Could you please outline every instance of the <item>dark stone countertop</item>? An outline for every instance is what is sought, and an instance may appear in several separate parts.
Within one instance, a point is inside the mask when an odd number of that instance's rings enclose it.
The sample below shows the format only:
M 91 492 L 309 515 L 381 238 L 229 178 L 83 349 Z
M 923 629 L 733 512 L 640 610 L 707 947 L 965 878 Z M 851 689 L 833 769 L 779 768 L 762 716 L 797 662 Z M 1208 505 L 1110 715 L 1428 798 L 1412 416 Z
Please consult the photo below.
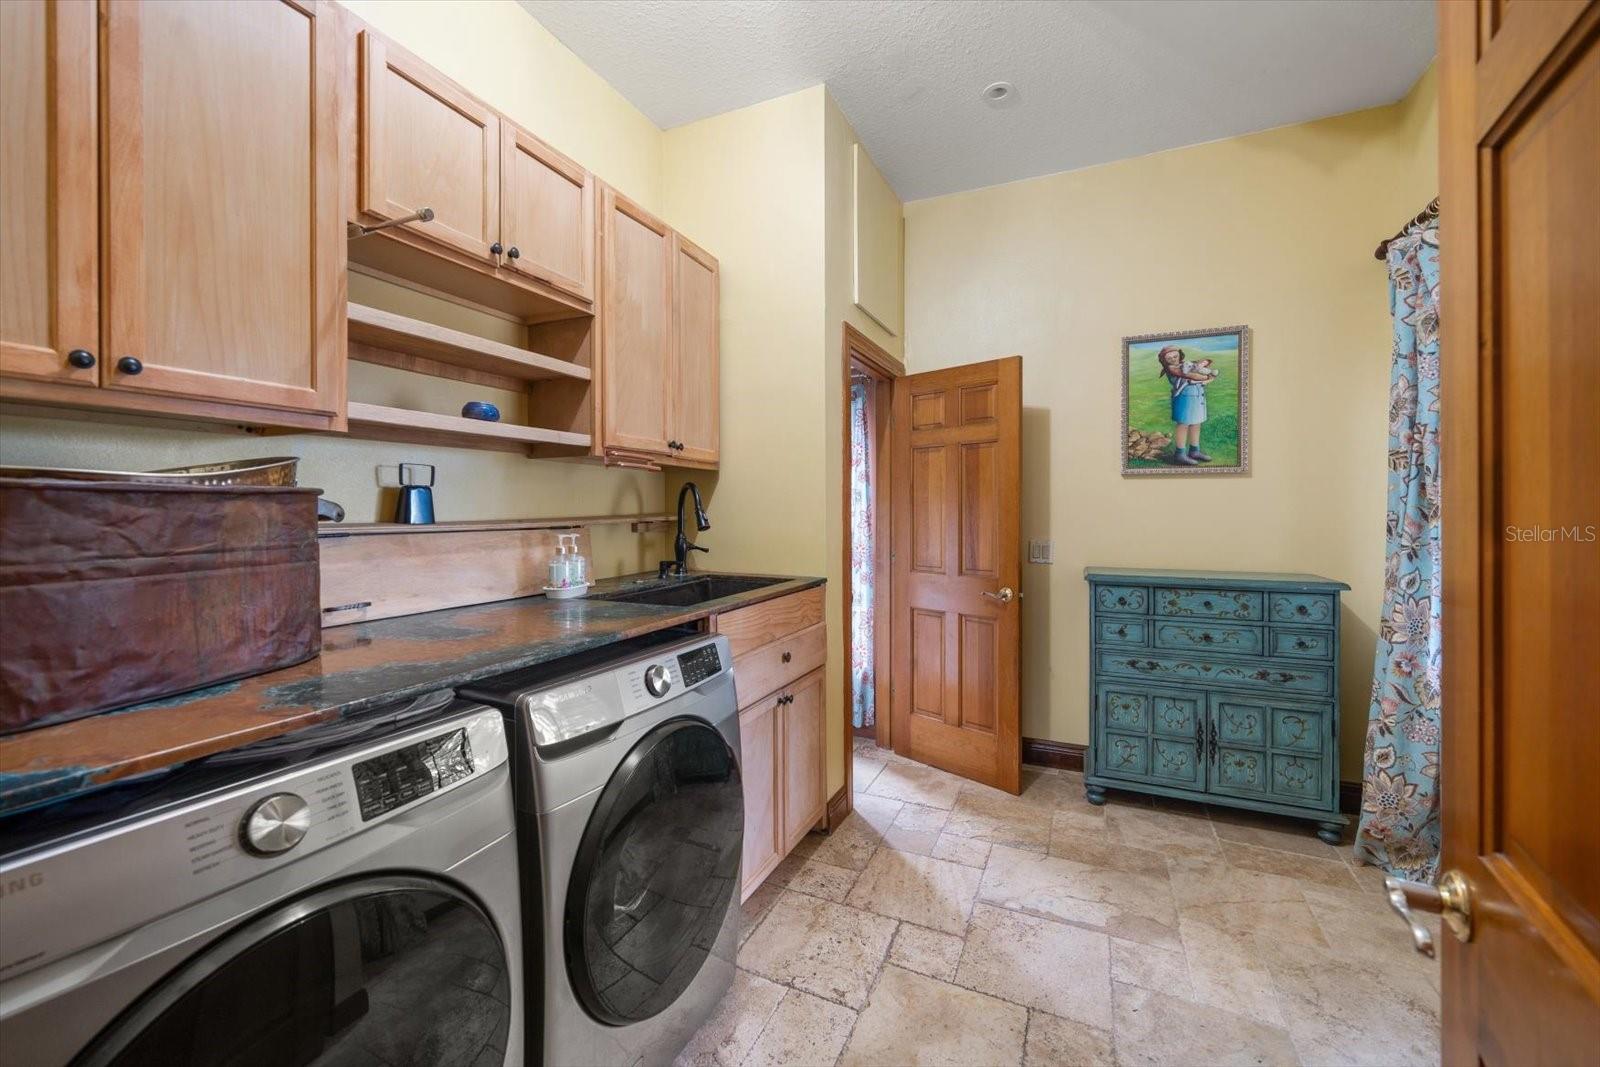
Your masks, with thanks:
M 823 584 L 822 578 L 786 578 L 771 585 L 683 608 L 594 599 L 634 588 L 670 584 L 649 576 L 632 575 L 600 581 L 588 598 L 560 601 L 537 596 L 326 629 L 321 654 L 303 664 L 0 739 L 0 815 L 78 794 L 100 786 L 399 701 L 635 637 Z M 689 579 L 718 575 L 694 571 Z

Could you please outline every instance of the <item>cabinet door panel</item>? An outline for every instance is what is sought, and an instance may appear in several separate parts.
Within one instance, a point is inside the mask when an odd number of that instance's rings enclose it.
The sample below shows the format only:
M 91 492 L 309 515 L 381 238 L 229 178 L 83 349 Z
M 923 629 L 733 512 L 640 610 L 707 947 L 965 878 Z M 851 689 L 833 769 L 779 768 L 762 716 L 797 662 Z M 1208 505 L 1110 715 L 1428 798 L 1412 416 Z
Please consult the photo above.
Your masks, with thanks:
M 672 233 L 665 224 L 608 187 L 604 194 L 604 273 L 601 334 L 603 348 L 604 442 L 607 447 L 668 456 L 668 370 L 670 359 Z
M 747 896 L 777 864 L 784 853 L 782 836 L 781 743 L 779 707 L 775 696 L 740 712 L 741 772 L 745 805 L 742 874 L 743 895 Z
M 93 387 L 100 380 L 97 367 L 76 368 L 67 362 L 68 352 L 79 348 L 99 357 L 96 153 L 96 104 L 94 92 L 95 10 L 90 3 L 47 3 L 43 0 L 11 0 L 0 5 L 0 218 L 0 374 Z
M 588 171 L 515 125 L 501 119 L 502 242 L 506 253 L 501 265 L 510 271 L 537 278 L 588 301 L 593 298 L 594 180 Z
M 676 451 L 679 458 L 714 464 L 719 456 L 719 271 L 716 259 L 679 235 L 675 235 L 672 387 L 673 391 L 673 437 L 684 446 Z
M 823 817 L 826 809 L 824 704 L 823 693 L 824 670 L 819 668 L 799 681 L 787 691 L 788 702 L 782 706 L 784 804 L 784 853 L 792 850 Z
M 360 154 L 359 209 L 375 219 L 401 218 L 425 207 L 434 210 L 432 221 L 407 224 L 407 230 L 493 263 L 490 246 L 500 237 L 500 154 L 498 117 L 485 105 L 420 60 L 370 31 L 362 31 L 359 44 L 361 93 L 359 119 Z
M 155 0 L 141 3 L 114 0 L 106 6 L 103 107 L 107 116 L 107 232 L 105 384 L 118 388 L 333 413 L 343 405 L 344 246 L 338 208 L 335 82 L 336 41 L 331 17 L 319 3 Z M 144 364 L 136 374 L 118 369 L 124 356 Z

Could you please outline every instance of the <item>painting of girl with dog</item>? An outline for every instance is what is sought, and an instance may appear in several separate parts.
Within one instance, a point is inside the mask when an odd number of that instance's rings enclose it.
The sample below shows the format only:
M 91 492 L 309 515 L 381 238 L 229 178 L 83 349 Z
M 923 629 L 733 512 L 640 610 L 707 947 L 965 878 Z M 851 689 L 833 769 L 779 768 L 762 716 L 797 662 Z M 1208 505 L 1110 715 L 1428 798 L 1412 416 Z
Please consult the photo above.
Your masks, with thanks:
M 1123 339 L 1123 381 L 1122 472 L 1125 476 L 1151 474 L 1248 473 L 1248 327 L 1238 326 L 1199 331 L 1132 336 Z

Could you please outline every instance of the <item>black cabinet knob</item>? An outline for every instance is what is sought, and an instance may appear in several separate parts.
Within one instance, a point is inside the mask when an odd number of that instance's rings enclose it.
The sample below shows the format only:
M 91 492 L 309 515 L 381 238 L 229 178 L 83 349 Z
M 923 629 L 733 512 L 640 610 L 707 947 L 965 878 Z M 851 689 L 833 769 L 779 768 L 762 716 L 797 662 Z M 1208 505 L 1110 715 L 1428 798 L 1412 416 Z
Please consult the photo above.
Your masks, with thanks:
M 497 241 L 490 246 L 490 251 L 492 255 L 497 256 L 501 255 L 503 250 L 503 245 Z
M 792 656 L 792 652 L 786 651 L 781 654 L 781 660 L 783 663 L 787 663 L 791 662 Z
M 1207 609 L 1211 609 L 1213 607 L 1213 603 L 1210 599 L 1203 602 L 1203 606 Z
M 143 368 L 142 362 L 137 358 L 130 356 L 124 356 L 119 359 L 117 363 L 117 369 L 122 373 L 128 375 L 136 375 L 142 372 Z
M 511 246 L 506 253 L 509 258 L 513 260 L 520 258 L 520 250 L 515 246 Z
M 1126 606 L 1127 602 L 1126 597 L 1118 597 L 1117 602 L 1118 606 Z
M 1297 614 L 1304 616 L 1308 614 L 1308 608 L 1304 605 L 1299 605 L 1296 609 Z
M 67 354 L 67 361 L 70 366 L 80 369 L 88 369 L 96 366 L 96 357 L 90 352 L 83 349 L 74 349 Z

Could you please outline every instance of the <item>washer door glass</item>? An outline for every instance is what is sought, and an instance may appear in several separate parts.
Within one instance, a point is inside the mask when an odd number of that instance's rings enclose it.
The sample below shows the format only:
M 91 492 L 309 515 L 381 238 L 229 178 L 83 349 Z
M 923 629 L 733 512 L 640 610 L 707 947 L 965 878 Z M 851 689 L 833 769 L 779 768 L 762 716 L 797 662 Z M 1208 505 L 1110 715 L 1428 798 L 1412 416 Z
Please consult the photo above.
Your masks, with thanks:
M 627 755 L 600 795 L 574 861 L 564 922 L 565 952 L 573 984 L 583 1004 L 599 1021 L 618 1026 L 650 1018 L 671 1005 L 698 973 L 715 944 L 739 882 L 743 815 L 742 789 L 736 759 L 721 735 L 703 720 L 679 719 L 662 724 L 642 738 Z
M 511 1020 L 509 963 L 496 928 L 474 901 L 452 887 L 426 879 L 396 876 L 361 880 L 320 891 L 249 922 L 186 963 L 113 1023 L 79 1059 L 82 1064 L 284 1067 L 288 1065 L 465 1065 L 502 1062 Z

